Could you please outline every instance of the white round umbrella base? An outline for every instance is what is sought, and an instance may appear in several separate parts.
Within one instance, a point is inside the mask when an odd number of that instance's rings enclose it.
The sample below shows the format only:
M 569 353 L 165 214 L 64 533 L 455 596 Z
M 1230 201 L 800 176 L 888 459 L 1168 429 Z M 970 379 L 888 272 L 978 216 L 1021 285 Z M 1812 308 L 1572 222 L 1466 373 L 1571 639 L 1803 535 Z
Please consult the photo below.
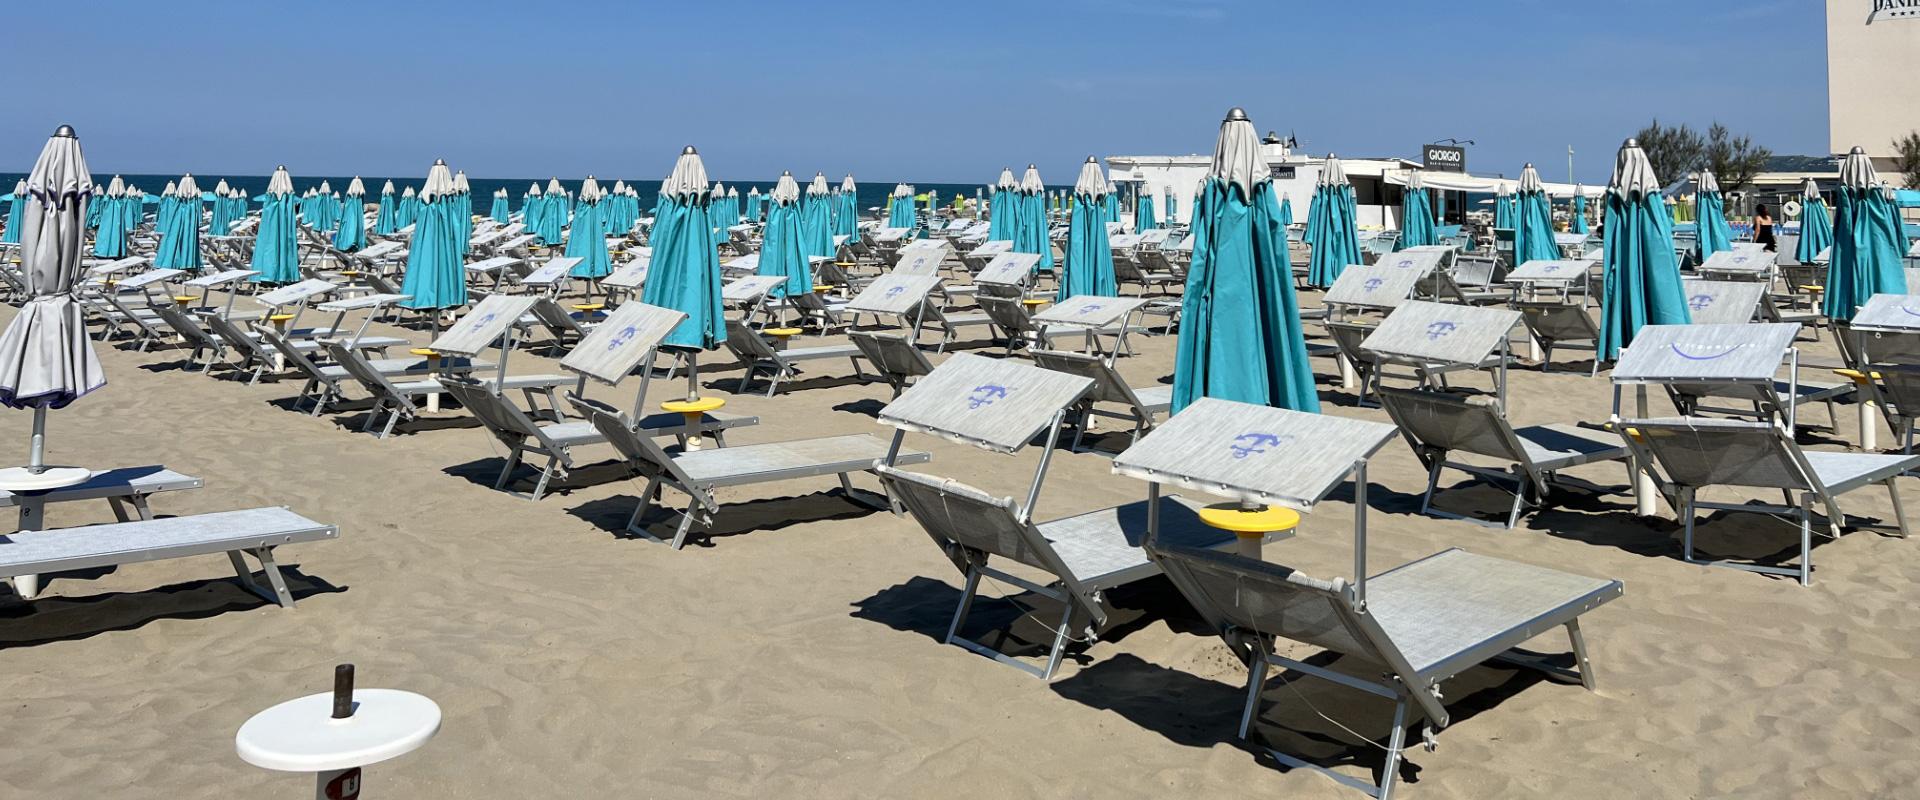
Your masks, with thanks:
M 25 466 L 0 469 L 0 490 L 15 492 L 43 491 L 67 487 L 81 483 L 91 478 L 93 473 L 90 469 L 75 467 L 45 467 L 42 472 L 35 473 Z
M 347 719 L 332 719 L 333 693 L 320 693 L 285 702 L 258 713 L 239 728 L 235 741 L 238 755 L 248 763 L 267 769 L 292 772 L 323 772 L 370 765 L 414 751 L 434 736 L 440 728 L 441 710 L 431 699 L 407 691 L 383 689 L 359 689 L 354 692 L 355 712 Z

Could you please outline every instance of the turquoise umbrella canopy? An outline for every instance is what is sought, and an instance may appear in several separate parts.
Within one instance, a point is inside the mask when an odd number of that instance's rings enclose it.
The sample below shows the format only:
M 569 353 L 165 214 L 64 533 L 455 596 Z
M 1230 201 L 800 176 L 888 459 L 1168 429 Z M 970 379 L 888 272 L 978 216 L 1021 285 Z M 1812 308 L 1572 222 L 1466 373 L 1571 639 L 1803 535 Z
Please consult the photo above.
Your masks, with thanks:
M 367 246 L 364 206 L 365 186 L 357 175 L 350 182 L 346 196 L 346 200 L 333 241 L 335 248 L 345 252 L 354 252 Z
M 293 189 L 292 180 L 285 167 L 281 166 L 272 174 L 263 203 L 260 222 L 256 234 L 250 269 L 259 273 L 250 280 L 273 284 L 290 284 L 300 280 L 296 234 L 296 196 Z
M 835 255 L 832 224 L 832 198 L 830 189 L 823 174 L 817 173 L 806 189 L 800 210 L 802 222 L 802 238 L 805 255 L 809 257 L 830 257 Z
M 1809 179 L 1804 182 L 1799 242 L 1794 255 L 1797 260 L 1803 263 L 1813 263 L 1821 252 L 1834 245 L 1834 228 L 1828 209 L 1814 181 Z
M 912 189 L 904 184 L 897 184 L 890 198 L 888 219 L 886 227 L 912 229 L 915 225 L 915 215 L 913 207 Z
M 1308 285 L 1323 288 L 1330 287 L 1346 267 L 1362 263 L 1358 238 L 1357 213 L 1353 189 L 1338 158 L 1330 154 L 1323 167 L 1310 208 L 1306 235 L 1311 243 L 1307 280 Z
M 1522 170 L 1516 198 L 1515 241 L 1514 264 L 1521 264 L 1536 260 L 1553 260 L 1559 258 L 1559 251 L 1554 235 L 1551 204 L 1537 170 L 1530 163 Z
M 1109 197 L 1099 163 L 1090 156 L 1083 166 L 1075 186 L 1069 237 L 1056 299 L 1062 301 L 1082 295 L 1117 296 L 1118 291 L 1105 212 L 1105 202 Z
M 162 237 L 153 257 L 155 267 L 192 270 L 202 267 L 199 229 L 203 209 L 199 189 L 190 173 L 180 180 L 173 195 L 163 198 L 165 211 L 156 219 L 156 231 Z
M 551 178 L 541 198 L 538 220 L 529 224 L 541 243 L 551 246 L 560 244 L 563 240 L 566 223 L 570 213 L 568 199 L 563 188 L 556 178 Z
M 1586 234 L 1590 233 L 1586 215 L 1587 205 L 1583 187 L 1576 185 L 1575 189 L 1576 193 L 1571 202 L 1570 223 L 1570 231 L 1577 234 Z
M 130 232 L 129 216 L 126 209 L 130 201 L 126 194 L 126 189 L 121 177 L 116 175 L 112 178 L 106 191 L 104 201 L 100 202 L 101 214 L 97 224 L 93 254 L 100 258 L 122 258 L 126 254 L 127 237 Z
M 401 306 L 418 310 L 439 310 L 459 307 L 468 304 L 464 265 L 460 253 L 459 229 L 453 174 L 444 161 L 440 159 L 431 167 L 417 199 L 419 205 L 410 242 L 401 292 L 412 297 L 400 302 Z
M 1193 214 L 1193 255 L 1183 299 L 1172 403 L 1174 415 L 1203 396 L 1317 413 L 1319 405 L 1301 327 L 1285 233 L 1275 214 L 1278 207 L 1252 124 L 1238 108 L 1223 122 L 1212 164 Z
M 566 256 L 583 259 L 568 272 L 573 278 L 598 279 L 612 273 L 602 220 L 604 209 L 604 193 L 595 178 L 590 174 L 582 184 L 574 211 L 565 252 Z
M 397 232 L 399 226 L 394 194 L 395 188 L 390 180 L 385 183 L 380 196 L 373 229 L 373 233 L 384 236 L 390 236 Z
M 994 189 L 989 208 L 990 217 L 988 241 L 1011 241 L 1016 225 L 1015 221 L 1017 214 L 1015 195 L 1017 183 L 1009 168 L 1004 168 Z
M 757 266 L 757 274 L 783 277 L 787 280 L 769 293 L 781 298 L 812 292 L 812 274 L 807 257 L 800 189 L 790 173 L 783 173 L 772 192 L 760 257 Z
M 1152 194 L 1143 194 L 1137 198 L 1134 222 L 1134 227 L 1137 232 L 1141 232 L 1156 229 L 1160 227 L 1155 214 L 1154 200 Z
M 1671 215 L 1661 196 L 1661 185 L 1647 157 L 1635 139 L 1628 139 L 1620 149 L 1606 197 L 1601 321 L 1596 358 L 1613 361 L 1621 349 L 1627 347 L 1642 327 L 1649 324 L 1687 324 L 1691 320 L 1673 246 Z
M 454 223 L 458 231 L 459 251 L 463 257 L 471 251 L 470 243 L 475 222 L 472 211 L 471 187 L 463 171 L 456 171 L 453 179 L 454 191 L 450 199 Z
M 1054 266 L 1046 205 L 1047 199 L 1045 186 L 1035 166 L 1030 164 L 1012 197 L 1017 210 L 1011 249 L 1016 252 L 1037 254 L 1041 257 L 1034 267 L 1035 271 L 1051 272 Z
M 1293 209 L 1290 196 L 1280 199 L 1279 216 L 1283 228 L 1290 228 L 1294 223 Z
M 1417 246 L 1430 246 L 1438 243 L 1430 195 L 1424 185 L 1420 170 L 1412 170 L 1404 190 L 1400 224 L 1400 236 L 1395 245 L 1396 249 L 1404 249 Z
M 544 199 L 540 188 L 537 182 L 530 185 L 528 192 L 523 196 L 522 217 L 522 223 L 530 231 L 536 227 L 542 213 L 541 206 Z
M 1697 236 L 1697 258 L 1703 261 L 1714 252 L 1732 251 L 1731 229 L 1724 210 L 1724 198 L 1716 178 L 1711 170 L 1702 169 L 1700 176 L 1695 201 Z
M 1516 222 L 1516 205 L 1511 186 L 1505 182 L 1501 182 L 1496 189 L 1495 215 L 1494 228 L 1499 229 L 1514 229 Z
M 844 177 L 838 188 L 833 209 L 832 222 L 832 232 L 834 236 L 847 236 L 849 242 L 857 236 L 858 215 L 857 184 L 849 173 Z
M 420 207 L 420 202 L 413 187 L 407 186 L 403 191 L 395 215 L 395 223 L 398 228 L 404 228 L 410 225 L 417 224 Z
M 9 209 L 6 219 L 6 225 L 4 233 L 0 235 L 0 243 L 13 244 L 18 244 L 20 240 L 22 212 L 28 200 L 26 188 L 24 179 L 17 181 L 13 191 L 9 198 Z
M 506 190 L 502 188 L 495 191 L 492 198 L 489 216 L 496 222 L 502 225 L 510 224 L 510 217 L 509 198 Z
M 724 337 L 721 277 L 718 255 L 711 238 L 710 192 L 703 163 L 691 145 L 683 151 L 661 189 L 661 202 L 655 211 L 656 218 L 651 239 L 653 254 L 641 301 L 651 305 L 677 310 L 688 315 L 662 342 L 666 345 L 704 350 L 713 349 Z
M 1907 245 L 1895 205 L 1880 188 L 1875 168 L 1861 147 L 1854 147 L 1841 166 L 1840 183 L 1835 193 L 1833 243 L 1822 308 L 1833 321 L 1849 321 L 1873 294 L 1906 294 L 1902 263 Z

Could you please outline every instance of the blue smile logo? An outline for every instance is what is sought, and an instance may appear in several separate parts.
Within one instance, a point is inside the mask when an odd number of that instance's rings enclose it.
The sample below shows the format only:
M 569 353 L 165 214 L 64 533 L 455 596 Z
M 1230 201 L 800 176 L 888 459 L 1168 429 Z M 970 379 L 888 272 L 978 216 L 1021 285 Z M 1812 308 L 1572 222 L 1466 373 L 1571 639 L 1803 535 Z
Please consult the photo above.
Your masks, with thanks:
M 1264 453 L 1273 448 L 1291 441 L 1294 437 L 1284 436 L 1261 432 L 1251 432 L 1236 436 L 1229 446 L 1232 457 L 1237 460 Z
M 1720 346 L 1719 352 L 1702 355 L 1691 354 L 1681 349 L 1678 344 L 1671 344 L 1670 349 L 1677 355 L 1688 360 L 1699 361 L 1715 360 L 1724 357 L 1741 348 L 1742 344 L 1726 345 Z
M 1385 283 L 1383 279 L 1375 277 L 1367 280 L 1362 284 L 1363 290 L 1370 292 L 1378 288 Z
M 610 351 L 620 348 L 631 342 L 637 338 L 637 330 L 636 326 L 628 325 L 617 332 L 609 342 L 606 349 Z
M 1911 316 L 1920 317 L 1920 312 L 1906 305 L 1899 306 L 1903 312 Z
M 1427 326 L 1426 336 L 1431 341 L 1436 341 L 1451 334 L 1457 330 L 1457 324 L 1453 322 L 1444 320 L 1431 323 Z
M 975 409 L 989 405 L 1008 396 L 1009 388 L 992 384 L 983 384 L 973 388 L 968 397 L 968 409 Z
M 1701 311 L 1711 306 L 1715 300 L 1714 296 L 1709 294 L 1698 294 L 1690 297 L 1688 301 L 1689 307 L 1695 311 Z

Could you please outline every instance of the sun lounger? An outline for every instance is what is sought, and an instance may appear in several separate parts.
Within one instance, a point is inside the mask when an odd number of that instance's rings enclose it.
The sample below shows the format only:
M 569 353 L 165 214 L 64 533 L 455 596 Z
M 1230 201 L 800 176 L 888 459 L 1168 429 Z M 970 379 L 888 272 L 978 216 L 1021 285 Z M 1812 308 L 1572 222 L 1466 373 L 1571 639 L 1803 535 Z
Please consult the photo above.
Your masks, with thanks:
M 1172 404 L 1172 386 L 1159 385 L 1135 390 L 1108 363 L 1096 355 L 1036 349 L 1027 352 L 1038 366 L 1091 379 L 1094 383 L 1089 392 L 1078 404 L 1078 417 L 1070 450 L 1078 451 L 1092 415 L 1132 422 L 1131 440 L 1136 443 L 1143 433 L 1153 428 L 1156 416 L 1167 414 Z M 1097 403 L 1119 404 L 1124 409 L 1119 412 L 1102 410 Z
M 1595 355 L 1589 375 L 1596 375 L 1599 367 L 1598 344 L 1599 330 L 1586 308 L 1584 300 L 1570 302 L 1546 301 L 1517 301 L 1512 305 L 1521 315 L 1529 335 L 1541 346 L 1542 354 L 1540 366 L 1543 373 L 1549 371 L 1554 349 L 1573 343 L 1586 342 Z
M 1568 424 L 1550 424 L 1516 429 L 1509 424 L 1498 406 L 1487 398 L 1469 398 L 1443 392 L 1382 387 L 1379 397 L 1418 459 L 1428 469 L 1428 480 L 1421 507 L 1423 514 L 1512 529 L 1528 507 L 1545 507 L 1560 470 L 1587 464 L 1625 460 L 1629 452 L 1616 435 Z M 1503 524 L 1431 508 L 1443 469 L 1460 470 L 1506 490 L 1510 484 L 1514 500 Z M 1503 466 L 1494 469 L 1452 460 L 1454 454 L 1479 456 L 1500 462 Z
M 147 498 L 159 493 L 199 488 L 205 485 L 202 479 L 186 475 L 158 466 L 146 466 L 110 469 L 97 472 L 81 483 L 48 491 L 14 494 L 0 489 L 0 509 L 15 508 L 20 510 L 20 530 L 45 529 L 43 508 L 50 504 L 104 499 L 108 502 L 116 518 L 123 522 L 131 520 L 127 509 L 132 508 L 135 517 L 143 520 L 152 518 Z
M 907 389 L 913 381 L 932 372 L 933 367 L 921 349 L 910 339 L 903 335 L 869 331 L 851 331 L 848 335 L 851 342 L 860 349 L 860 354 L 872 364 L 878 374 L 890 384 L 896 397 Z
M 1506 395 L 1509 335 L 1519 322 L 1520 314 L 1510 309 L 1460 305 L 1427 301 L 1408 301 L 1395 308 L 1358 346 L 1378 363 L 1395 363 L 1410 366 L 1420 382 L 1445 389 L 1447 374 L 1467 370 L 1488 370 L 1494 373 L 1495 393 L 1504 402 Z M 1380 372 L 1375 369 L 1376 389 Z
M 782 381 L 798 377 L 800 362 L 817 360 L 846 358 L 853 364 L 856 379 L 864 380 L 866 376 L 861 372 L 859 360 L 862 351 L 855 344 L 776 348 L 741 321 L 729 319 L 726 323 L 727 338 L 724 346 L 747 366 L 739 387 L 742 392 L 752 381 L 756 374 L 765 372 L 767 380 L 766 396 L 772 397 Z
M 272 552 L 278 546 L 337 538 L 337 527 L 315 522 L 280 507 L 266 508 L 117 523 L 69 529 L 19 532 L 0 536 L 0 576 L 32 575 L 105 567 L 226 552 L 243 587 L 286 608 L 295 603 Z M 258 560 L 271 589 L 262 589 L 241 557 L 244 553 Z
M 1790 324 L 1753 323 L 1734 325 L 1650 325 L 1642 327 L 1631 346 L 1623 350 L 1611 376 L 1615 385 L 1661 386 L 1683 414 L 1692 416 L 1703 412 L 1776 417 L 1791 430 L 1797 425 L 1798 406 L 1819 401 L 1826 404 L 1831 424 L 1838 425 L 1834 402 L 1854 392 L 1852 383 L 1813 382 L 1801 379 L 1795 339 L 1799 326 Z M 1706 406 L 1706 402 L 1731 399 L 1751 405 L 1748 409 Z M 1789 373 L 1785 381 L 1774 377 L 1783 368 Z
M 1314 770 L 1345 786 L 1388 800 L 1399 776 L 1406 729 L 1416 714 L 1427 718 L 1427 740 L 1451 722 L 1442 691 L 1443 682 L 1489 660 L 1511 661 L 1562 678 L 1576 677 L 1590 691 L 1596 683 L 1579 624 L 1580 616 L 1623 595 L 1623 584 L 1449 549 L 1366 579 L 1364 599 L 1344 579 L 1318 580 L 1294 569 L 1234 555 L 1156 542 L 1148 545 L 1181 593 L 1250 669 L 1238 734 L 1243 741 L 1252 735 L 1270 667 L 1332 682 L 1394 702 L 1394 714 L 1378 782 L 1364 781 L 1265 747 L 1267 753 L 1287 766 Z M 1516 648 L 1556 628 L 1565 628 L 1578 672 L 1555 667 Z M 1364 662 L 1360 677 L 1274 652 L 1280 639 L 1316 647 Z
M 1688 562 L 1730 567 L 1755 572 L 1796 577 L 1803 586 L 1811 583 L 1812 515 L 1816 503 L 1825 509 L 1830 534 L 1837 539 L 1846 521 L 1837 497 L 1852 490 L 1880 483 L 1888 489 L 1899 537 L 1906 538 L 1907 527 L 1894 479 L 1920 466 L 1920 455 L 1885 455 L 1866 453 L 1839 453 L 1802 450 L 1789 432 L 1771 420 L 1732 420 L 1687 417 L 1659 419 L 1627 419 L 1618 423 L 1627 444 L 1644 463 L 1658 463 L 1684 527 L 1683 556 Z M 1794 515 L 1800 531 L 1798 567 L 1726 561 L 1698 562 L 1694 556 L 1695 510 L 1699 508 Z M 1787 501 L 1785 505 L 1709 503 L 1697 500 L 1699 490 L 1714 486 L 1780 489 Z
M 1694 324 L 1741 324 L 1753 321 L 1760 312 L 1761 300 L 1766 291 L 1766 284 L 1749 280 L 1711 280 L 1689 279 L 1683 281 L 1683 290 L 1690 312 L 1690 321 Z
M 696 521 L 709 529 L 721 507 L 716 491 L 722 488 L 829 475 L 835 475 L 849 498 L 884 510 L 892 507 L 885 499 L 855 490 L 848 478 L 852 472 L 873 471 L 883 463 L 903 464 L 924 463 L 931 457 L 927 453 L 890 448 L 885 440 L 866 434 L 859 434 L 729 447 L 670 454 L 648 437 L 635 433 L 620 415 L 597 409 L 591 416 L 592 423 L 647 483 L 625 530 L 661 542 L 642 525 L 657 488 L 671 488 L 690 496 L 670 542 L 674 550 L 682 549 Z

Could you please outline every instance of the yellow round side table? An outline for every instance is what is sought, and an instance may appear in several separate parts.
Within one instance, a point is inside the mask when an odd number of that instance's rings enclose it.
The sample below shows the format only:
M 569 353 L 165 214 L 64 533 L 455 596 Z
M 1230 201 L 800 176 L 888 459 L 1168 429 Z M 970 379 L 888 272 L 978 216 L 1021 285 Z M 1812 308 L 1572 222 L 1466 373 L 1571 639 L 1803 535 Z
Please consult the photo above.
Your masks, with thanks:
M 835 287 L 829 284 L 817 284 L 813 286 L 813 291 L 818 294 L 823 294 Z
M 579 313 L 580 318 L 585 319 L 591 319 L 600 315 L 606 304 L 599 302 L 584 302 L 573 304 L 570 307 Z
M 1052 301 L 1044 298 L 1023 298 L 1022 303 L 1030 309 L 1045 305 Z
M 283 313 L 276 313 L 268 316 L 267 318 L 279 332 L 285 333 L 287 325 L 291 320 L 295 318 L 295 314 Z
M 1300 520 L 1299 514 L 1292 509 L 1270 506 L 1249 508 L 1238 503 L 1223 503 L 1207 506 L 1197 512 L 1202 523 L 1214 528 L 1234 532 L 1237 538 L 1238 552 L 1242 555 L 1257 560 L 1261 559 L 1261 547 L 1267 535 L 1295 529 Z
M 186 308 L 198 298 L 192 295 L 175 295 L 170 298 L 175 302 L 177 306 L 184 310 Z
M 686 429 L 686 449 L 690 452 L 699 450 L 701 445 L 701 437 L 699 433 L 698 426 L 704 414 L 718 409 L 726 405 L 725 399 L 718 397 L 704 397 L 687 400 L 666 401 L 660 405 L 663 410 L 670 413 L 680 413 L 683 417 Z
M 764 329 L 760 333 L 774 337 L 773 347 L 777 350 L 784 350 L 790 338 L 804 333 L 802 328 L 781 327 Z

